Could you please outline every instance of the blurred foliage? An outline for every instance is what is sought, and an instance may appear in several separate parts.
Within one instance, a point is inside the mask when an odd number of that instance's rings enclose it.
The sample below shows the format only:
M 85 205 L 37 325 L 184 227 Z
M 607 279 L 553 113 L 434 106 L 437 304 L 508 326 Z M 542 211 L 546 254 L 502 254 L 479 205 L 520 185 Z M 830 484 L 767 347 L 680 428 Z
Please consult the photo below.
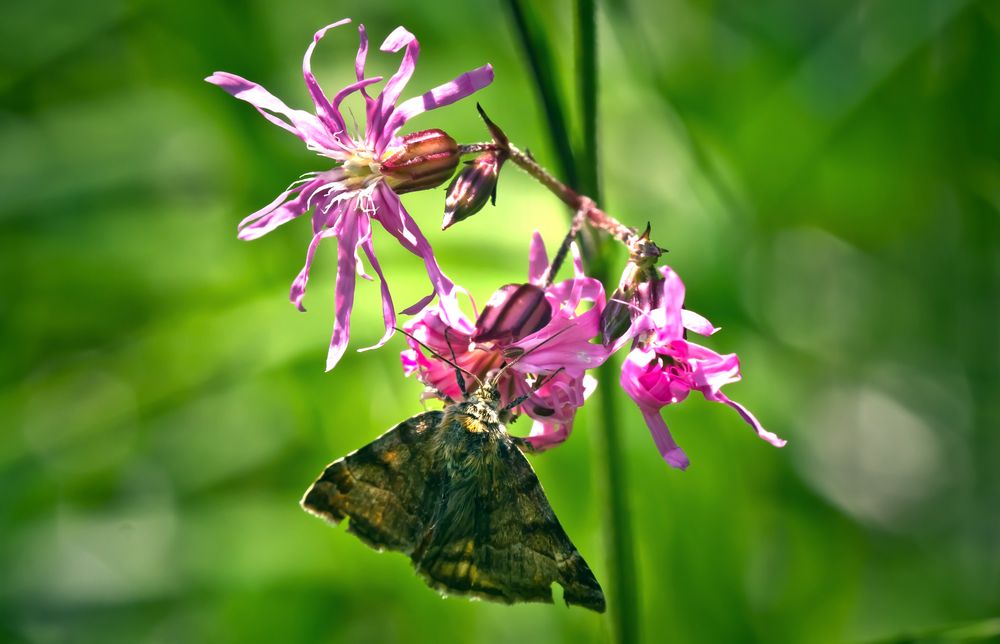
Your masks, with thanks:
M 692 642 L 984 641 L 998 637 L 1000 608 L 1000 43 L 1000 4 L 973 0 L 881 0 L 749 3 L 732 0 L 609 1 L 601 6 L 600 150 L 604 189 L 611 212 L 634 226 L 648 221 L 688 286 L 688 305 L 724 328 L 710 346 L 741 353 L 746 380 L 730 392 L 790 443 L 778 451 L 755 439 L 731 409 L 694 399 L 664 414 L 694 464 L 683 474 L 662 463 L 635 408 L 621 400 L 646 641 Z M 418 384 L 400 377 L 397 340 L 377 353 L 348 354 L 334 373 L 322 373 L 333 304 L 334 244 L 321 248 L 304 316 L 287 304 L 287 287 L 304 260 L 308 228 L 297 221 L 251 244 L 235 240 L 235 223 L 318 163 L 295 139 L 200 79 L 219 69 L 256 80 L 295 107 L 308 105 L 298 66 L 314 30 L 349 11 L 322 3 L 13 0 L 4 5 L 0 26 L 0 325 L 3 359 L 0 363 L 0 640 L 20 642 L 361 642 L 600 642 L 607 636 L 602 617 L 556 605 L 503 606 L 437 597 L 398 555 L 380 555 L 300 511 L 296 500 L 324 465 L 420 409 Z M 421 39 L 422 59 L 407 96 L 489 61 L 497 81 L 477 97 L 513 140 L 551 168 L 557 166 L 524 61 L 501 5 L 480 0 L 433 11 L 430 4 L 374 2 L 349 10 L 377 42 L 399 23 Z M 496 286 L 524 276 L 528 236 L 536 227 L 555 245 L 567 216 L 556 200 L 510 168 L 501 179 L 498 206 L 441 234 L 441 192 L 407 195 L 404 201 L 431 238 L 445 270 L 483 302 Z M 532 460 L 559 516 L 600 579 L 606 571 L 593 492 L 591 443 L 585 416 L 566 445 Z M 421 266 L 391 240 L 375 238 L 398 303 L 417 300 L 428 288 Z M 314 66 L 327 89 L 352 80 L 356 34 L 348 27 L 326 37 Z M 464 143 L 486 138 L 470 101 L 419 118 L 411 128 L 443 127 Z M 571 77 L 571 6 L 542 3 L 554 60 Z M 381 335 L 377 286 L 361 283 L 352 346 L 367 346 Z M 393 69 L 395 57 L 374 54 L 375 70 Z

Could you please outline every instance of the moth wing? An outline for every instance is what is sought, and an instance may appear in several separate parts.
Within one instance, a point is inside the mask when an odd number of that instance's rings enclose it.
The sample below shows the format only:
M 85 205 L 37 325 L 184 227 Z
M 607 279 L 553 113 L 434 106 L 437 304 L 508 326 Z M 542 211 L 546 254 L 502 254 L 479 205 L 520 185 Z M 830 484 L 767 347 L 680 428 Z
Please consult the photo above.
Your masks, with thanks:
M 432 466 L 427 438 L 440 424 L 442 414 L 438 411 L 430 411 L 415 416 L 402 422 L 372 442 L 329 465 L 306 492 L 301 502 L 303 509 L 336 525 L 349 516 L 348 529 L 368 545 L 378 550 L 389 549 L 410 554 L 424 533 L 429 511 L 427 505 L 428 473 Z
M 476 495 L 474 508 L 466 510 L 469 519 L 456 521 L 448 526 L 435 526 L 432 531 L 437 533 L 432 544 L 414 556 L 414 564 L 430 585 L 444 592 L 453 592 L 506 603 L 524 601 L 552 603 L 551 584 L 556 583 L 563 587 L 563 597 L 567 604 L 577 605 L 602 613 L 606 606 L 603 592 L 593 573 L 560 524 L 530 464 L 516 447 L 509 445 L 498 451 L 499 458 L 493 469 L 493 484 L 489 493 Z

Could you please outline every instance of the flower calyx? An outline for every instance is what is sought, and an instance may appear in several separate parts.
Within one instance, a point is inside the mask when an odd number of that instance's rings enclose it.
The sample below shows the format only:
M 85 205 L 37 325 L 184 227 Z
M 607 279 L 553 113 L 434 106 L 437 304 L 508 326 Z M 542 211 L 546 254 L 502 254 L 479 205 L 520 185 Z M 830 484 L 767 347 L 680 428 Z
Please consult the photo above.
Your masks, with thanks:
M 634 309 L 645 310 L 657 308 L 660 303 L 660 290 L 656 284 L 663 279 L 655 267 L 661 255 L 667 252 L 650 239 L 651 226 L 648 222 L 642 234 L 633 236 L 628 240 L 629 260 L 624 270 L 617 288 L 612 294 L 602 314 L 600 325 L 603 345 L 608 346 L 625 334 L 635 313 Z
M 459 163 L 460 157 L 458 144 L 451 136 L 439 129 L 429 129 L 402 136 L 402 145 L 393 153 L 382 161 L 380 169 L 392 190 L 398 194 L 434 188 L 440 185 L 452 176 Z

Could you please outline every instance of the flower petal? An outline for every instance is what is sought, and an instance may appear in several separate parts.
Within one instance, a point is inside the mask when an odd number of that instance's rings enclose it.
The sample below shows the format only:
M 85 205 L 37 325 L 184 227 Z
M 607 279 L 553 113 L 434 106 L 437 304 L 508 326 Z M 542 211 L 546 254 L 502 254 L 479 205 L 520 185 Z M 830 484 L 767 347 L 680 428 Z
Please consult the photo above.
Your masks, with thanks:
M 384 128 L 383 140 L 386 144 L 408 120 L 424 112 L 453 103 L 489 85 L 493 79 L 493 70 L 491 65 L 484 66 L 463 74 L 451 81 L 426 92 L 420 96 L 408 99 L 396 107 Z
M 383 336 L 376 344 L 360 350 L 364 351 L 381 347 L 392 337 L 396 329 L 396 318 L 393 304 L 387 281 L 381 269 L 374 251 L 370 219 L 362 216 L 359 220 L 362 231 L 361 246 L 380 281 L 383 317 L 385 326 L 385 331 Z
M 386 38 L 380 48 L 384 52 L 394 53 L 405 47 L 406 49 L 397 71 L 387 82 L 380 97 L 383 108 L 383 116 L 388 116 L 404 88 L 412 76 L 419 56 L 419 43 L 413 34 L 400 25 Z
M 345 127 L 342 117 L 332 106 L 318 83 L 311 69 L 311 57 L 317 44 L 325 35 L 328 30 L 352 22 L 347 18 L 326 26 L 316 32 L 304 55 L 302 66 L 302 70 L 306 86 L 313 100 L 317 114 L 334 136 L 338 138 L 343 135 Z
M 540 452 L 550 449 L 564 442 L 568 438 L 572 428 L 572 424 L 534 420 L 530 434 L 523 439 L 530 444 L 535 451 Z
M 335 235 L 333 230 L 328 229 L 314 235 L 307 250 L 307 256 L 305 265 L 293 281 L 290 291 L 290 299 L 299 311 L 305 312 L 306 310 L 302 303 L 306 290 L 312 263 L 317 249 L 322 239 Z
M 365 88 L 382 80 L 382 76 L 377 76 L 372 78 L 362 79 L 345 87 L 338 92 L 331 101 L 331 105 L 333 109 L 341 119 L 343 118 L 339 111 L 339 107 L 343 100 L 352 93 L 360 90 L 363 95 L 367 96 Z M 346 128 L 346 125 L 341 126 Z
M 397 238 L 401 245 L 412 253 L 422 258 L 430 281 L 439 299 L 442 317 L 446 322 L 471 334 L 474 327 L 461 312 L 457 299 L 458 288 L 441 270 L 436 261 L 432 248 L 413 220 L 403 207 L 397 195 L 389 188 L 380 182 L 372 196 L 376 208 L 375 217 L 391 235 Z
M 549 262 L 543 239 L 538 231 L 534 231 L 529 248 L 529 268 L 528 273 L 529 281 L 538 285 L 543 286 L 542 281 L 549 266 Z
M 320 178 L 301 187 L 287 191 L 281 195 L 270 204 L 245 218 L 238 226 L 238 238 L 242 240 L 250 240 L 257 239 L 285 223 L 304 214 L 310 207 L 310 201 L 316 192 L 324 183 Z M 297 189 L 298 193 L 292 200 L 284 201 L 288 196 L 295 194 Z
M 595 324 L 580 324 L 577 319 L 557 318 L 544 329 L 511 345 L 524 350 L 523 357 L 519 358 L 515 369 L 523 373 L 551 372 L 561 367 L 574 376 L 581 376 L 585 370 L 595 368 L 604 363 L 610 355 L 603 345 L 589 342 L 596 334 Z
M 730 399 L 725 395 L 720 393 L 713 399 L 729 406 L 736 410 L 744 420 L 748 424 L 753 428 L 757 435 L 772 445 L 779 448 L 785 446 L 787 441 L 779 437 L 775 434 L 765 429 L 762 425 L 750 411 L 742 405 Z
M 659 410 L 641 407 L 642 414 L 657 447 L 664 459 L 673 467 L 683 470 L 689 466 L 690 462 L 687 456 L 674 440 L 666 424 L 661 417 Z
M 335 320 L 327 360 L 326 371 L 332 370 L 342 357 L 349 340 L 350 328 L 350 316 L 353 306 L 356 280 L 355 267 L 355 256 L 359 233 L 358 218 L 365 216 L 358 213 L 356 209 L 352 209 L 340 229 L 338 240 L 338 263 L 335 292 Z
M 261 86 L 236 75 L 225 72 L 216 72 L 204 80 L 218 86 L 231 95 L 254 106 L 266 119 L 301 138 L 310 149 L 330 152 L 337 149 L 340 145 L 331 135 L 318 117 L 305 111 L 292 109 Z M 275 114 L 283 115 L 288 121 L 278 118 Z
M 686 309 L 681 309 L 681 320 L 684 328 L 703 336 L 709 336 L 719 331 L 721 327 L 714 327 L 709 320 L 697 313 Z

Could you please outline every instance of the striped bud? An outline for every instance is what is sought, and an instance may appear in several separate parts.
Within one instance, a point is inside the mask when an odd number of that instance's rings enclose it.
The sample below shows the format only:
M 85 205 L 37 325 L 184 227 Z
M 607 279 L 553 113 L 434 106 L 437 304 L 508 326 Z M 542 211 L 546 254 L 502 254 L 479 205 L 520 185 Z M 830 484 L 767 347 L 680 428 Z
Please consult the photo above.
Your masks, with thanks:
M 516 342 L 548 325 L 552 317 L 552 309 L 542 288 L 531 284 L 508 284 L 497 290 L 490 298 L 476 322 L 476 330 L 471 339 L 475 342 L 497 341 L 504 344 Z
M 447 189 L 446 206 L 442 230 L 475 214 L 484 207 L 489 198 L 495 206 L 498 176 L 502 161 L 497 151 L 491 150 L 481 154 L 473 160 L 468 162 L 453 180 Z
M 381 162 L 381 172 L 387 179 L 389 186 L 398 194 L 437 187 L 451 177 L 458 165 L 460 155 L 456 141 L 440 129 L 430 129 L 406 135 L 402 139 L 402 148 Z

